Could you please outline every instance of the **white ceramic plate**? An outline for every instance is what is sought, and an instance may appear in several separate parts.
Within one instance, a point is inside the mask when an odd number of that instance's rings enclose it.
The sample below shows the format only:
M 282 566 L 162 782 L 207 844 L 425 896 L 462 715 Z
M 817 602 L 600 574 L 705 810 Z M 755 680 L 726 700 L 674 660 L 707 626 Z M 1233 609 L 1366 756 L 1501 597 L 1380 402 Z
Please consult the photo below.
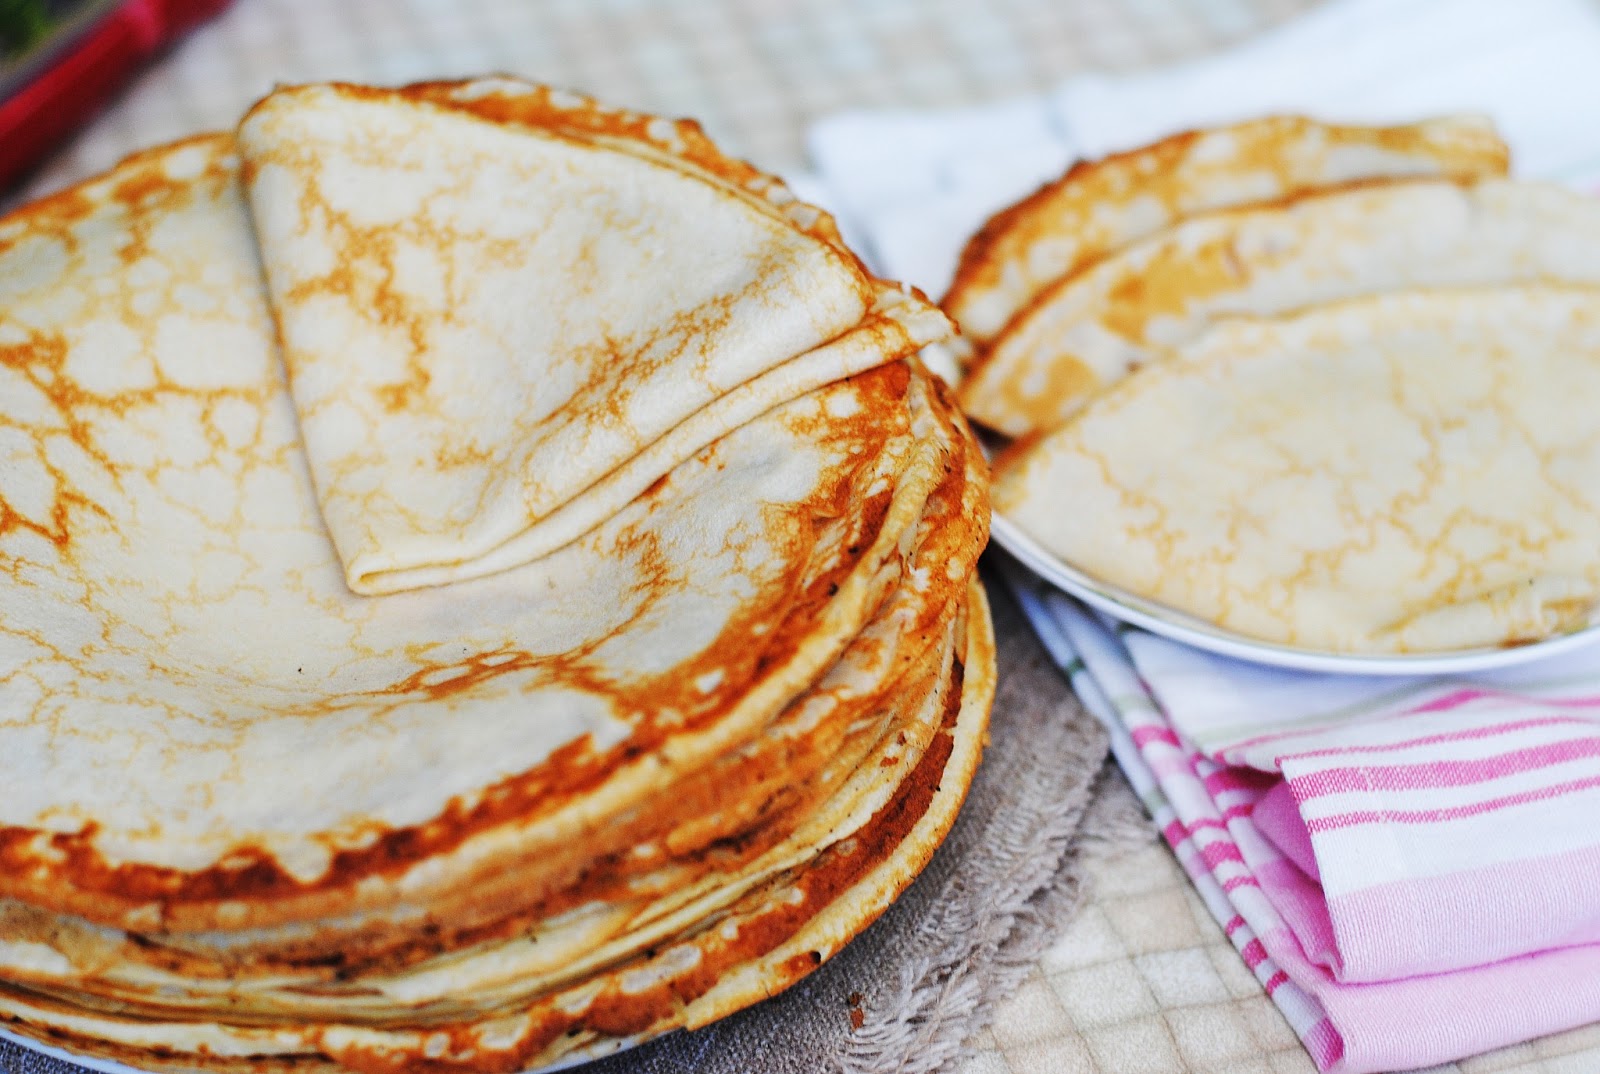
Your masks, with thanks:
M 1459 650 L 1419 655 L 1369 656 L 1304 649 L 1253 639 L 1100 581 L 1063 562 L 1002 516 L 994 514 L 992 532 L 995 542 L 1041 577 L 1077 599 L 1117 619 L 1198 648 L 1250 662 L 1309 671 L 1388 676 L 1473 672 L 1512 665 L 1580 647 L 1600 639 L 1600 623 L 1579 631 L 1520 646 Z

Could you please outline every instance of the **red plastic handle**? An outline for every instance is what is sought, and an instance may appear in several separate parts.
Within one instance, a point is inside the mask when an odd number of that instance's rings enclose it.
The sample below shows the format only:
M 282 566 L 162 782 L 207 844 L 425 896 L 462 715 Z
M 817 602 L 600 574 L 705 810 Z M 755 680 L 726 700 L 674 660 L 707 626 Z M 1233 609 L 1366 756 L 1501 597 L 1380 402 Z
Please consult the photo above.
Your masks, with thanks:
M 230 0 L 126 0 L 100 18 L 79 41 L 34 79 L 0 104 L 0 191 L 12 184 L 107 105 L 134 73 L 163 47 L 226 7 Z

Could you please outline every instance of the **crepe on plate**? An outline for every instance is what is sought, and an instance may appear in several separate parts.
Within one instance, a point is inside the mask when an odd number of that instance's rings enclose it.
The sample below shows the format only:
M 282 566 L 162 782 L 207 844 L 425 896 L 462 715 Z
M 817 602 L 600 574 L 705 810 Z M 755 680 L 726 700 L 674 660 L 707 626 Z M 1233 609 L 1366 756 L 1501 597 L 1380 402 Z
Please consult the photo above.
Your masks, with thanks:
M 1335 303 L 1281 319 L 1240 318 L 1219 324 L 1116 386 L 998 470 L 995 508 L 1065 561 L 1102 580 L 1250 637 L 1317 650 L 1366 653 L 1425 652 L 1517 644 L 1590 624 L 1600 599 L 1600 429 L 1593 417 L 1600 395 L 1600 289 L 1525 284 L 1497 288 L 1396 292 Z
M 941 839 L 973 773 L 992 692 L 993 648 L 973 568 L 986 535 L 986 473 L 963 422 L 912 355 L 947 325 L 921 298 L 867 277 L 825 218 L 749 167 L 724 158 L 690 125 L 619 112 L 511 79 L 377 91 L 341 86 L 281 90 L 248 116 L 240 138 L 210 135 L 149 153 L 0 222 L 0 428 L 5 435 L 0 751 L 10 792 L 0 804 L 0 1006 L 16 1030 L 141 1065 L 199 1069 L 446 1066 L 504 1071 L 718 1017 L 806 973 L 884 908 Z M 680 229 L 684 206 L 740 257 L 699 249 Z M 601 273 L 529 256 L 542 242 Z
M 989 219 L 965 246 L 953 281 L 941 302 L 969 340 L 984 345 L 1047 287 L 1084 266 L 1186 218 L 1206 212 L 1293 197 L 1312 190 L 1378 178 L 1435 176 L 1473 178 L 1505 174 L 1509 151 L 1488 122 L 1470 117 L 1441 119 L 1393 127 L 1341 126 L 1296 116 L 1273 116 L 1215 128 L 1181 133 L 1147 146 L 1073 166 L 1065 175 Z
M 1353 296 L 1413 287 L 1480 285 L 1545 280 L 1600 284 L 1600 202 L 1554 185 L 1493 179 L 1480 181 L 1402 180 L 1315 191 L 1266 206 L 1253 206 L 1197 215 L 1104 258 L 1045 290 L 1008 325 L 961 387 L 962 405 L 978 420 L 1011 437 L 1053 428 L 1108 385 L 1198 334 L 1218 318 L 1239 314 L 1279 314 Z

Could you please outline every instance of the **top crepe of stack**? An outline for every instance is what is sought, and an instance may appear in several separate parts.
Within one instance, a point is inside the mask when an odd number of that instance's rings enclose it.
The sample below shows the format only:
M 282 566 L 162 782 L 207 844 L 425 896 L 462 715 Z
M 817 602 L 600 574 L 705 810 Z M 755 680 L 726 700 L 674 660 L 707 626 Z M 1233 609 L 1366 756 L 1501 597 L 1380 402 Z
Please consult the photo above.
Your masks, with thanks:
M 238 129 L 150 151 L 0 223 L 0 773 L 0 1014 L 17 1034 L 145 1068 L 198 1070 L 530 1069 L 722 1016 L 806 975 L 887 907 L 947 832 L 977 764 L 993 688 L 992 633 L 973 567 L 987 533 L 987 476 L 966 427 L 914 356 L 949 326 L 921 297 L 870 277 L 823 216 L 770 177 L 718 153 L 693 124 L 630 114 L 508 78 L 383 90 L 334 85 L 286 89 L 258 104 Z
M 996 463 L 995 509 L 1067 563 L 1102 581 L 1252 638 L 1323 652 L 1448 652 L 1524 643 L 1590 625 L 1600 604 L 1600 426 L 1600 201 L 1553 186 L 1505 179 L 1509 154 L 1489 126 L 1467 118 L 1388 128 L 1341 127 L 1283 116 L 1184 135 L 1078 168 L 992 220 L 968 246 L 944 307 L 958 319 L 975 355 L 958 392 L 968 415 L 1014 441 Z

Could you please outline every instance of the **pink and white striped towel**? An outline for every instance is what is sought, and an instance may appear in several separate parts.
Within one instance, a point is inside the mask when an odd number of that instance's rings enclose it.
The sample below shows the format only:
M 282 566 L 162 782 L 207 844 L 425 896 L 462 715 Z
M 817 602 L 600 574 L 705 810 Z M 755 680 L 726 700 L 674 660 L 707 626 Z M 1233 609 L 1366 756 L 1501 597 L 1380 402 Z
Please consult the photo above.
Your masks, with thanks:
M 1600 645 L 1539 664 L 1468 679 L 1364 679 L 1279 671 L 1230 661 L 1103 620 L 1018 570 L 1011 576 L 1029 617 L 1089 708 L 1112 730 L 1115 754 L 1214 915 L 1324 1071 L 1383 1071 L 1428 1066 L 1600 1019 Z
M 1468 967 L 1545 949 L 1600 941 L 1600 646 L 1471 679 L 1439 678 L 1400 681 L 1297 674 L 1219 660 L 1141 632 L 1129 632 L 1125 647 L 1176 736 L 1228 770 L 1278 777 L 1254 809 L 1257 827 L 1288 860 L 1262 878 L 1276 902 L 1301 915 L 1294 923 L 1308 954 L 1343 982 L 1378 981 Z

